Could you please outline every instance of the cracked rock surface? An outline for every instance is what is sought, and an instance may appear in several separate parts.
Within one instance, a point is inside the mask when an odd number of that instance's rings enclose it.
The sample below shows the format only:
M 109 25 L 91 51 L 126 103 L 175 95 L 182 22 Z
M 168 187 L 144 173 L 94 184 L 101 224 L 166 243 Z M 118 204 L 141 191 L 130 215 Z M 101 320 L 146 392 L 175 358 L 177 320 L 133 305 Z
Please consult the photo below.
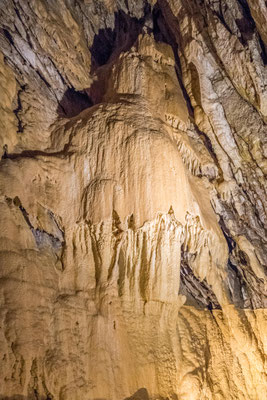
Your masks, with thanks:
M 91 0 L 3 0 L 0 5 L 0 351 L 0 400 L 265 400 L 267 390 L 266 369 L 267 317 L 266 284 L 267 216 L 266 212 L 267 34 L 267 7 L 263 0 Z

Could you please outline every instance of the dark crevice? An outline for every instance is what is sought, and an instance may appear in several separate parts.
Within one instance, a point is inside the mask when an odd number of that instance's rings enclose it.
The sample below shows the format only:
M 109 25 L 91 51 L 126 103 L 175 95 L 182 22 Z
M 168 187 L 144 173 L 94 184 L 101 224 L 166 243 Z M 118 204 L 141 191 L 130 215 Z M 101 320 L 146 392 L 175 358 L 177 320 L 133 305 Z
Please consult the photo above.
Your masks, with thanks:
M 225 238 L 228 245 L 229 253 L 229 254 L 233 254 L 232 253 L 236 246 L 236 242 L 231 238 L 230 233 L 228 229 L 225 224 L 225 223 L 221 216 L 219 222 L 219 223 L 221 227 L 222 232 Z
M 175 59 L 175 69 L 178 81 L 182 90 L 183 96 L 186 102 L 189 114 L 192 119 L 194 115 L 194 111 L 189 97 L 182 80 L 182 74 L 181 65 L 178 53 L 178 45 L 175 36 L 171 30 L 166 22 L 165 18 L 161 9 L 162 6 L 159 5 L 159 2 L 157 2 L 154 7 L 152 12 L 153 24 L 153 33 L 155 40 L 159 42 L 163 42 L 171 46 L 172 48 Z
M 205 279 L 201 281 L 195 276 L 193 271 L 190 265 L 190 259 L 191 255 L 184 251 L 183 245 L 182 247 L 181 252 L 181 261 L 180 274 L 181 280 L 179 293 L 185 295 L 187 300 L 185 304 L 193 306 L 200 309 L 205 309 L 205 308 L 210 310 L 215 309 L 222 309 L 217 299 L 215 294 L 210 286 Z
M 151 8 L 148 4 L 144 10 L 144 17 L 139 19 L 130 16 L 121 10 L 114 14 L 115 21 L 114 24 L 114 29 L 108 28 L 99 30 L 98 34 L 95 35 L 93 43 L 90 50 L 92 56 L 91 73 L 96 73 L 97 79 L 95 79 L 90 87 L 85 91 L 90 99 L 93 105 L 101 102 L 106 89 L 107 82 L 110 74 L 109 69 L 114 61 L 118 58 L 121 53 L 129 50 L 133 46 L 143 29 L 150 33 L 153 25 L 152 20 Z
M 29 215 L 25 209 L 22 205 L 20 200 L 18 196 L 16 196 L 13 201 L 14 205 L 18 207 L 19 207 L 20 211 L 21 211 L 24 218 L 27 224 L 30 228 L 31 230 L 34 229 L 34 228 L 30 221 L 29 216 Z
M 61 232 L 62 239 L 60 239 L 52 234 L 38 228 L 35 229 L 33 225 L 31 223 L 28 212 L 26 210 L 22 205 L 20 200 L 18 196 L 16 196 L 13 201 L 14 205 L 18 207 L 23 215 L 24 219 L 32 232 L 36 242 L 37 246 L 41 246 L 47 244 L 51 245 L 54 250 L 58 250 L 62 248 L 63 245 L 64 247 L 65 241 L 64 236 L 64 232 L 59 227 L 59 231 Z M 55 221 L 55 219 L 53 214 L 52 212 L 53 219 L 56 224 L 57 228 L 59 226 L 58 225 Z
M 4 29 L 2 29 L 2 31 L 4 35 L 8 41 L 12 46 L 14 46 L 14 42 L 12 37 L 8 30 Z
M 239 268 L 230 260 L 231 256 L 228 260 L 227 267 L 228 280 L 228 284 L 230 295 L 232 302 L 239 308 L 245 308 L 244 305 L 244 296 L 243 294 L 245 290 L 247 293 L 246 283 L 243 278 L 242 274 L 240 273 Z
M 61 234 L 63 239 L 64 239 L 65 235 L 64 231 L 60 225 L 59 224 L 54 214 L 50 209 L 48 212 L 48 213 L 50 217 L 53 221 L 57 228 Z
M 153 9 L 153 19 L 154 27 L 153 31 L 155 39 L 158 41 L 162 41 L 170 45 L 172 48 L 175 59 L 175 67 L 177 78 L 179 82 L 188 109 L 189 115 L 192 120 L 194 119 L 194 110 L 189 96 L 184 86 L 182 76 L 182 70 L 180 61 L 178 53 L 179 40 L 178 39 L 179 32 L 178 31 L 178 23 L 177 19 L 174 15 L 167 1 L 163 0 L 158 0 Z M 166 23 L 166 15 L 171 22 L 172 23 Z
M 62 98 L 58 102 L 57 113 L 59 117 L 64 118 L 71 118 L 77 116 L 81 112 L 86 109 L 92 107 L 94 103 L 88 93 L 88 88 L 80 91 L 75 90 L 73 87 L 69 87 L 65 92 Z M 68 86 L 63 76 L 56 66 L 52 59 L 53 58 L 48 57 L 53 67 L 56 71 L 62 81 L 63 85 Z
M 128 50 L 132 47 L 138 36 L 141 33 L 144 26 L 150 13 L 150 7 L 146 7 L 144 11 L 145 15 L 143 18 L 139 19 L 130 16 L 121 10 L 115 13 L 115 18 L 114 29 L 108 28 L 104 29 L 100 29 L 97 35 L 95 35 L 93 43 L 90 49 L 92 57 L 92 65 L 91 72 L 93 73 L 98 67 L 106 64 L 113 59 L 117 57 L 120 53 Z
M 253 34 L 257 31 L 258 39 L 261 51 L 261 57 L 264 64 L 265 65 L 267 65 L 267 57 L 266 48 L 264 43 L 259 33 L 256 28 L 256 25 L 250 11 L 249 5 L 248 5 L 246 0 L 238 0 L 238 1 L 242 8 L 243 12 L 244 18 L 235 21 L 241 33 L 242 37 L 242 44 L 247 44 L 247 41 L 252 39 Z
M 192 118 L 192 122 L 196 131 L 198 135 L 201 139 L 209 153 L 218 169 L 219 173 L 219 179 L 222 179 L 223 175 L 223 173 L 219 162 L 215 150 L 214 152 L 213 147 L 210 139 L 207 134 L 200 130 L 193 119 Z
M 214 12 L 216 16 L 227 31 L 231 34 L 233 34 L 230 27 L 229 26 L 226 22 L 224 17 L 224 13 L 223 12 L 221 2 L 219 6 L 220 8 L 220 13 L 219 13 L 215 11 Z
M 29 45 L 32 50 L 33 48 L 30 37 L 27 26 L 26 27 L 19 11 L 17 7 L 14 8 L 14 9 L 18 18 L 20 21 L 25 30 L 27 41 L 27 42 Z M 15 24 L 16 29 L 17 31 L 17 28 Z
M 181 87 L 184 98 L 186 102 L 189 114 L 193 120 L 193 108 L 188 95 L 182 81 L 182 75 L 180 62 L 178 54 L 178 46 L 174 35 L 166 22 L 161 9 L 158 3 L 151 9 L 150 5 L 146 5 L 144 11 L 144 16 L 139 19 L 130 16 L 121 10 L 114 13 L 115 17 L 114 28 L 100 29 L 95 36 L 90 50 L 92 57 L 91 73 L 98 71 L 98 79 L 93 82 L 91 87 L 79 92 L 71 88 L 67 90 L 59 104 L 57 111 L 60 117 L 70 118 L 78 115 L 81 111 L 101 102 L 105 91 L 107 78 L 109 74 L 108 70 L 100 70 L 105 65 L 111 65 L 121 53 L 129 50 L 134 44 L 140 34 L 146 32 L 149 34 L 153 34 L 156 41 L 166 43 L 172 47 L 175 59 L 175 67 L 177 78 Z
M 219 223 L 221 227 L 222 232 L 226 240 L 228 246 L 229 254 L 227 265 L 228 285 L 229 289 L 230 297 L 233 303 L 240 308 L 243 308 L 244 304 L 244 299 L 243 299 L 241 287 L 245 285 L 242 277 L 239 272 L 238 268 L 231 262 L 231 256 L 236 248 L 236 242 L 232 238 L 228 229 L 225 224 L 221 216 Z
M 51 86 L 40 72 L 41 71 L 36 70 L 36 72 L 39 77 L 50 90 Z
M 134 44 L 141 33 L 146 32 L 153 35 L 156 41 L 167 43 L 172 47 L 176 63 L 175 68 L 178 80 L 182 89 L 183 95 L 188 107 L 189 113 L 193 118 L 193 109 L 183 84 L 182 78 L 180 61 L 178 55 L 178 47 L 174 36 L 169 29 L 161 11 L 160 7 L 156 4 L 153 9 L 148 5 L 144 8 L 144 17 L 139 19 L 130 16 L 121 10 L 115 13 L 115 18 L 114 29 L 108 28 L 99 30 L 98 34 L 95 35 L 93 43 L 90 49 L 92 60 L 91 72 L 94 73 L 98 69 L 98 74 L 102 73 L 100 67 L 111 64 L 115 61 L 120 54 L 129 50 Z M 59 103 L 58 114 L 61 117 L 72 117 L 77 115 L 83 110 L 101 102 L 105 89 L 108 72 L 106 69 L 100 77 L 92 83 L 91 87 L 80 92 L 76 91 L 72 88 L 68 89 Z
M 21 99 L 20 97 L 22 92 L 25 90 L 26 86 L 27 85 L 22 85 L 20 89 L 18 90 L 17 97 L 17 108 L 13 111 L 18 121 L 18 126 L 17 133 L 22 133 L 24 129 L 21 119 L 19 115 L 20 111 L 22 110 L 22 106 Z
M 227 264 L 228 284 L 231 300 L 236 307 L 246 309 L 255 309 L 264 307 L 264 295 L 260 292 L 264 293 L 263 283 L 254 273 L 250 264 L 249 258 L 245 252 L 240 249 L 232 237 L 222 218 L 221 217 L 219 222 L 223 233 L 228 245 L 229 251 L 229 256 Z
M 77 115 L 82 111 L 85 109 L 92 107 L 94 104 L 92 100 L 85 91 L 77 91 L 73 88 L 69 88 L 65 93 L 63 97 L 59 103 L 57 111 L 59 116 L 62 117 L 67 118 L 71 118 Z
M 241 7 L 243 14 L 243 18 L 241 19 L 237 19 L 236 22 L 242 36 L 242 40 L 241 41 L 243 45 L 246 45 L 248 41 L 252 39 L 253 35 L 256 30 L 256 26 L 253 18 L 250 11 L 249 5 L 248 5 L 246 0 L 238 0 L 239 3 Z
M 245 17 L 244 17 L 240 19 L 236 19 L 235 21 L 241 34 L 241 38 L 240 36 L 239 39 L 242 45 L 245 46 L 247 45 L 248 41 L 252 40 L 255 30 L 255 28 L 251 21 L 249 20 Z
M 52 234 L 38 228 L 36 229 L 32 229 L 32 232 L 34 236 L 36 243 L 38 247 L 41 247 L 45 245 L 49 245 L 50 248 L 50 246 L 55 250 L 61 250 L 64 245 L 64 242 L 63 242 L 58 238 L 52 235 Z
M 64 85 L 66 86 L 67 85 L 63 76 L 59 70 L 58 69 L 56 65 L 51 57 L 48 57 L 49 61 L 51 62 L 52 66 L 55 70 L 56 72 L 59 76 L 63 84 Z
M 39 150 L 25 150 L 19 153 L 9 153 L 5 152 L 5 157 L 1 157 L 4 159 L 3 162 L 7 159 L 14 160 L 24 158 L 33 158 L 33 159 L 39 156 L 48 157 L 68 157 L 72 156 L 73 152 L 68 150 L 69 149 L 71 145 L 71 141 L 73 134 L 70 134 L 68 142 L 64 145 L 63 149 L 58 151 L 52 152 L 47 152 Z
M 20 153 L 5 153 L 5 157 L 1 157 L 4 159 L 8 159 L 12 160 L 24 158 L 35 158 L 39 156 L 52 157 L 58 157 L 63 156 L 61 157 L 70 156 L 74 153 L 67 151 L 70 144 L 66 144 L 63 150 L 56 152 L 52 152 L 50 153 L 42 151 L 36 150 L 27 150 L 23 151 Z
M 266 67 L 267 64 L 267 54 L 265 45 L 260 35 L 258 33 L 259 42 L 261 50 L 261 57 L 263 62 Z
M 255 24 L 253 18 L 252 18 L 249 6 L 247 2 L 247 0 L 238 0 L 238 1 L 241 6 L 243 10 L 245 15 L 250 18 L 252 22 L 254 25 L 255 27 Z
M 197 308 L 203 309 L 222 309 L 214 293 L 211 288 L 207 283 L 206 280 L 200 281 L 194 274 L 191 268 L 186 263 L 182 262 L 181 265 L 181 277 L 180 288 L 179 293 L 185 295 L 187 299 L 185 305 L 191 305 Z
M 3 154 L 1 158 L 2 159 L 7 159 L 8 157 L 8 146 L 9 145 L 5 144 L 3 146 Z
M 95 36 L 93 44 L 90 50 L 92 55 L 92 73 L 98 66 L 106 64 L 112 52 L 115 39 L 115 35 L 114 31 L 110 28 L 106 28 L 108 29 L 101 29 L 97 35 Z

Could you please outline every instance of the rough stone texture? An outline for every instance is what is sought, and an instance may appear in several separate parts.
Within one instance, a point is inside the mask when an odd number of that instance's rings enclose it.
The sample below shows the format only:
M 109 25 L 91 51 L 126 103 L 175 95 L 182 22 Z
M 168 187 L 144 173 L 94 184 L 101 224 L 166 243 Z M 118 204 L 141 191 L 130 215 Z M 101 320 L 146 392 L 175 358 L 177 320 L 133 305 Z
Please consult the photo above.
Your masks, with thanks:
M 0 275 L 0 398 L 27 400 L 164 400 L 265 400 L 267 391 L 265 358 L 267 338 L 266 287 L 266 157 L 267 86 L 266 60 L 267 33 L 266 4 L 261 0 L 171 0 L 145 1 L 2 0 L 0 7 L 0 153 Z

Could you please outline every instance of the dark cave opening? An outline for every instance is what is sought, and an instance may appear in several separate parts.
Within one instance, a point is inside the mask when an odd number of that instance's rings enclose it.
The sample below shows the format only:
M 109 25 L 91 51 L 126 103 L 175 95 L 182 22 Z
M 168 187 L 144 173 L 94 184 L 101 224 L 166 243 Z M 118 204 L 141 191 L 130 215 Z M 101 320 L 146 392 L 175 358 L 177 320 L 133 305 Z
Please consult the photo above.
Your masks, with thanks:
M 114 29 L 108 28 L 99 30 L 98 34 L 95 35 L 90 51 L 92 56 L 92 63 L 91 72 L 93 72 L 99 67 L 106 64 L 113 59 L 119 56 L 120 53 L 128 50 L 132 47 L 138 36 L 142 31 L 151 13 L 151 8 L 148 4 L 144 10 L 144 17 L 137 19 L 136 17 L 132 17 L 121 10 L 115 13 Z
M 238 0 L 242 8 L 244 17 L 242 19 L 236 20 L 236 22 L 241 34 L 241 42 L 243 45 L 247 45 L 248 40 L 252 39 L 254 33 L 257 32 L 258 39 L 260 48 L 260 54 L 264 65 L 267 65 L 267 51 L 264 43 L 260 35 L 257 31 L 255 22 L 251 14 L 250 8 L 247 2 L 247 0 Z
M 65 118 L 71 118 L 77 115 L 84 110 L 91 107 L 93 103 L 91 99 L 86 92 L 87 91 L 77 91 L 73 88 L 69 88 L 64 94 L 64 95 L 59 103 L 57 111 L 59 116 Z
M 92 56 L 92 63 L 91 72 L 94 73 L 98 68 L 114 61 L 121 53 L 129 50 L 134 44 L 138 37 L 143 31 L 149 34 L 153 34 L 155 41 L 166 43 L 172 47 L 176 63 L 175 67 L 178 81 L 179 81 L 188 109 L 190 117 L 193 117 L 193 109 L 188 95 L 184 87 L 182 80 L 182 75 L 180 62 L 178 54 L 178 45 L 174 34 L 168 25 L 162 11 L 162 7 L 165 7 L 165 3 L 157 2 L 153 7 L 146 5 L 144 9 L 144 13 L 143 17 L 139 19 L 130 16 L 121 10 L 115 13 L 115 18 L 114 29 L 109 28 L 101 29 L 95 37 L 92 45 L 90 49 Z M 104 92 L 100 82 L 94 82 L 91 88 L 87 90 L 88 93 L 93 92 L 92 98 L 96 98 L 99 103 L 101 96 L 96 95 L 97 90 Z M 165 11 L 170 14 L 174 17 L 169 8 Z
M 150 6 L 146 6 L 144 12 L 144 17 L 140 19 L 127 15 L 124 11 L 120 10 L 114 14 L 115 16 L 114 29 L 108 28 L 99 30 L 99 31 L 95 36 L 90 50 L 92 58 L 91 71 L 92 75 L 100 67 L 105 65 L 114 60 L 119 56 L 121 52 L 125 52 L 131 48 L 146 24 L 151 14 L 151 10 Z M 65 118 L 71 118 L 77 115 L 82 111 L 93 106 L 101 101 L 103 89 L 103 82 L 95 80 L 90 87 L 82 91 L 77 91 L 73 88 L 68 88 L 59 104 L 57 111 L 59 116 Z
M 92 56 L 92 73 L 100 66 L 102 66 L 117 58 L 121 52 L 126 52 L 132 47 L 140 34 L 145 31 L 150 34 L 153 34 L 154 38 L 157 42 L 163 42 L 169 44 L 173 49 L 176 57 L 177 53 L 177 43 L 174 36 L 168 26 L 163 15 L 160 5 L 157 2 L 152 9 L 150 5 L 146 5 L 144 9 L 144 16 L 139 19 L 132 17 L 121 10 L 115 13 L 114 29 L 108 28 L 99 30 L 98 34 L 95 35 L 93 43 L 90 49 Z
M 182 80 L 181 66 L 178 54 L 178 45 L 175 36 L 166 21 L 162 11 L 162 5 L 157 2 L 152 9 L 150 5 L 145 5 L 143 17 L 139 19 L 132 17 L 121 10 L 114 13 L 115 20 L 113 29 L 109 28 L 101 29 L 95 36 L 90 50 L 92 57 L 91 73 L 94 74 L 98 68 L 111 63 L 118 58 L 121 53 L 129 50 L 134 44 L 138 37 L 143 31 L 149 34 L 153 34 L 155 41 L 166 43 L 172 47 L 176 63 L 175 67 L 178 80 L 182 89 L 183 95 L 187 104 L 189 115 L 193 118 L 193 109 L 188 95 L 184 87 Z M 98 78 L 98 80 L 94 80 L 90 88 L 81 91 L 77 91 L 73 88 L 68 88 L 58 106 L 58 116 L 65 118 L 70 118 L 78 115 L 81 111 L 101 102 L 103 93 L 105 92 L 105 83 L 102 78 Z

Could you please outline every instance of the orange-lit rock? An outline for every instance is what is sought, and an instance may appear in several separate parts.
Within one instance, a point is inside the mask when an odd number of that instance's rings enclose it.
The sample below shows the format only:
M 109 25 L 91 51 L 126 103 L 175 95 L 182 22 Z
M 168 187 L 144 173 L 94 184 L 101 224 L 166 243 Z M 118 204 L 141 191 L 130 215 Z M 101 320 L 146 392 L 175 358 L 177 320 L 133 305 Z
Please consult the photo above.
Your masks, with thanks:
M 264 399 L 267 390 L 264 359 L 266 344 L 265 210 L 264 173 L 266 166 L 264 142 L 266 113 L 265 94 L 266 73 L 262 43 L 264 32 L 259 26 L 260 17 L 248 1 L 251 10 L 234 0 L 220 6 L 209 2 L 203 7 L 196 1 L 159 1 L 144 5 L 142 1 L 78 1 L 75 5 L 59 0 L 53 3 L 38 1 L 32 5 L 21 1 L 14 3 L 4 1 L 2 6 L 0 46 L 3 54 L 0 59 L 1 112 L 0 215 L 0 399 L 80 400 L 139 400 L 160 399 L 185 400 Z

